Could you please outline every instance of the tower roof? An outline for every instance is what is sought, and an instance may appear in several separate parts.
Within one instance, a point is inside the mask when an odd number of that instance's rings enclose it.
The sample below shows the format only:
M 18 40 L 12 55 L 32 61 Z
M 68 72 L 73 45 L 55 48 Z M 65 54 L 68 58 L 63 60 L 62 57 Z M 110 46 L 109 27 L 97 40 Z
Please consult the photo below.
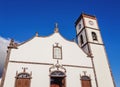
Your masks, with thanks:
M 96 17 L 92 15 L 84 13 L 81 13 L 81 14 L 75 22 L 75 27 L 81 19 L 81 18 L 86 17 L 87 18 L 96 19 Z

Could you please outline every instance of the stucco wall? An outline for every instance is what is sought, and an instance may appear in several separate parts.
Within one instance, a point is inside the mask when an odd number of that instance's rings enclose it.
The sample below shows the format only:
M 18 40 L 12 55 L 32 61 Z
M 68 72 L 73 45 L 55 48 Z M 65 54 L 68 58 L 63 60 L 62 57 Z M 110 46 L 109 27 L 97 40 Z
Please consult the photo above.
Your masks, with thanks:
M 4 86 L 5 87 L 14 87 L 15 83 L 15 81 L 16 71 L 20 72 L 24 71 L 22 69 L 22 67 L 27 67 L 29 68 L 25 71 L 29 73 L 32 71 L 31 87 L 41 87 L 39 86 L 45 87 L 49 87 L 50 85 L 50 77 L 49 74 L 50 76 L 49 68 L 52 66 L 50 65 L 33 64 L 29 64 L 15 63 L 14 63 L 9 63 L 7 72 L 5 81 Z M 90 76 L 92 84 L 92 87 L 96 87 L 94 76 L 93 69 L 87 68 L 89 69 L 85 68 L 73 67 L 64 66 L 64 67 L 66 70 L 66 85 L 67 87 L 71 87 L 75 86 L 77 87 L 81 87 L 81 83 L 80 76 L 84 75 L 83 71 L 86 71 L 87 72 L 86 75 Z
M 91 48 L 94 56 L 94 60 L 93 58 L 94 61 L 96 73 L 98 82 L 98 85 L 101 87 L 114 87 L 113 80 L 111 75 L 111 71 L 110 70 L 108 61 L 106 53 L 103 45 L 95 45 L 91 44 Z
M 54 33 L 54 34 L 48 37 L 35 37 L 29 41 L 19 46 L 18 45 L 18 49 L 12 49 L 11 51 L 8 65 L 5 78 L 4 85 L 3 87 L 14 87 L 15 83 L 15 80 L 16 72 L 23 72 L 22 67 L 26 67 L 29 68 L 25 71 L 29 73 L 32 72 L 31 87 L 49 87 L 50 85 L 50 76 L 49 78 L 50 73 L 49 70 L 51 66 L 56 64 L 57 63 L 57 59 L 53 59 L 53 46 L 55 43 L 59 43 L 60 46 L 62 46 L 62 59 L 59 60 L 59 64 L 64 66 L 63 67 L 66 69 L 66 85 L 67 87 L 71 87 L 75 86 L 77 87 L 81 87 L 80 76 L 85 74 L 82 72 L 86 71 L 86 74 L 91 77 L 92 87 L 96 87 L 93 69 L 91 60 L 80 48 L 75 42 L 68 41 L 63 38 L 59 33 Z
M 91 63 L 91 59 L 87 57 L 87 55 L 82 51 L 78 45 L 74 42 L 67 41 L 60 36 L 59 33 L 56 33 L 51 36 L 46 38 L 39 37 L 36 37 L 30 41 L 29 41 L 26 43 L 18 47 L 18 49 L 12 49 L 10 57 L 10 60 L 19 61 L 35 62 L 46 63 L 52 63 L 56 62 L 56 59 L 53 59 L 53 45 L 56 43 L 60 43 L 58 44 L 62 46 L 62 60 L 59 61 L 63 63 L 61 64 L 73 65 L 86 66 L 90 66 L 91 68 L 92 64 Z

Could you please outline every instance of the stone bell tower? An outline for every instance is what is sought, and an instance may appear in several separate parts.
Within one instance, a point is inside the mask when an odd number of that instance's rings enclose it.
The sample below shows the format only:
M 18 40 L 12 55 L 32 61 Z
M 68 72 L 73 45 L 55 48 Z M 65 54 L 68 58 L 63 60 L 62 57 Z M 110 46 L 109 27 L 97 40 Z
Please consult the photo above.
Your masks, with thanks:
M 109 64 L 105 49 L 102 39 L 99 27 L 97 21 L 96 17 L 94 16 L 82 13 L 75 23 L 76 30 L 77 36 L 77 40 L 78 44 L 85 53 L 92 58 L 92 61 L 93 63 L 96 76 L 96 79 L 98 87 L 115 87 L 115 86 L 112 75 Z

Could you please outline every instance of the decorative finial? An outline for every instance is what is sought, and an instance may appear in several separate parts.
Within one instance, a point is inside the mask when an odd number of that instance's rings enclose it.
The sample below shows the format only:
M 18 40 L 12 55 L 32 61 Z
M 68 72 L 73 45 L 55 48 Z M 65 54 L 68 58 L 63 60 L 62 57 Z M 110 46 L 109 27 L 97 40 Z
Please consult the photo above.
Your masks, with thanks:
M 56 64 L 49 68 L 49 72 L 51 72 L 55 70 L 56 68 L 58 72 L 60 70 L 64 70 L 65 73 L 66 71 L 66 69 L 62 66 L 64 65 L 59 64 L 59 60 L 58 59 Z M 52 69 L 53 69 L 53 70 L 52 71 Z
M 84 14 L 84 11 L 82 11 L 82 14 Z
M 57 47 L 59 43 L 55 43 L 56 45 Z
M 57 59 L 57 64 L 59 64 L 59 61 Z
M 55 28 L 54 32 L 57 33 L 58 33 L 59 29 L 58 31 L 58 23 L 55 23 Z
M 38 32 L 36 32 L 36 37 L 38 37 Z
M 9 48 L 13 48 L 17 49 L 17 43 L 14 42 L 14 39 L 11 39 L 10 43 L 8 47 Z
M 59 70 L 60 66 L 58 59 L 57 62 L 55 66 L 56 66 L 57 70 Z
M 11 39 L 9 46 L 10 45 L 11 47 L 14 43 L 14 39 Z
M 83 72 L 86 77 L 86 73 L 88 72 L 84 71 Z
M 24 73 L 25 72 L 27 71 L 25 70 L 29 68 L 23 67 L 22 67 Z
M 58 28 L 58 23 L 55 23 L 55 28 Z

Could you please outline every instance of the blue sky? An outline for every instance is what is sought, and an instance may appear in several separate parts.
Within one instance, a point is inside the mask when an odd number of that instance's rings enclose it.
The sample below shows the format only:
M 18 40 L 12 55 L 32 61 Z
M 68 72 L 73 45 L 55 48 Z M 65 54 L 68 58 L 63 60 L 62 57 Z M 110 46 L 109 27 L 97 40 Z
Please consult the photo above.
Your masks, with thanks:
M 94 15 L 97 17 L 100 29 L 106 49 L 108 55 L 109 61 L 113 74 L 117 87 L 120 87 L 120 62 L 119 64 L 120 58 L 119 52 L 120 48 L 119 44 L 120 42 L 120 38 L 119 40 L 120 34 L 119 35 L 120 29 L 120 21 L 119 23 L 120 17 L 120 1 L 118 0 L 70 0 L 0 0 L 0 36 L 4 37 L 5 38 L 13 38 L 18 41 L 21 42 L 25 41 L 29 39 L 35 35 L 35 32 L 39 32 L 40 37 L 41 36 L 47 36 L 53 33 L 54 29 L 54 24 L 57 22 L 59 25 L 59 30 L 60 32 L 66 39 L 71 40 L 75 37 L 76 33 L 75 30 L 74 23 L 81 13 L 82 12 L 88 13 L 89 14 Z

